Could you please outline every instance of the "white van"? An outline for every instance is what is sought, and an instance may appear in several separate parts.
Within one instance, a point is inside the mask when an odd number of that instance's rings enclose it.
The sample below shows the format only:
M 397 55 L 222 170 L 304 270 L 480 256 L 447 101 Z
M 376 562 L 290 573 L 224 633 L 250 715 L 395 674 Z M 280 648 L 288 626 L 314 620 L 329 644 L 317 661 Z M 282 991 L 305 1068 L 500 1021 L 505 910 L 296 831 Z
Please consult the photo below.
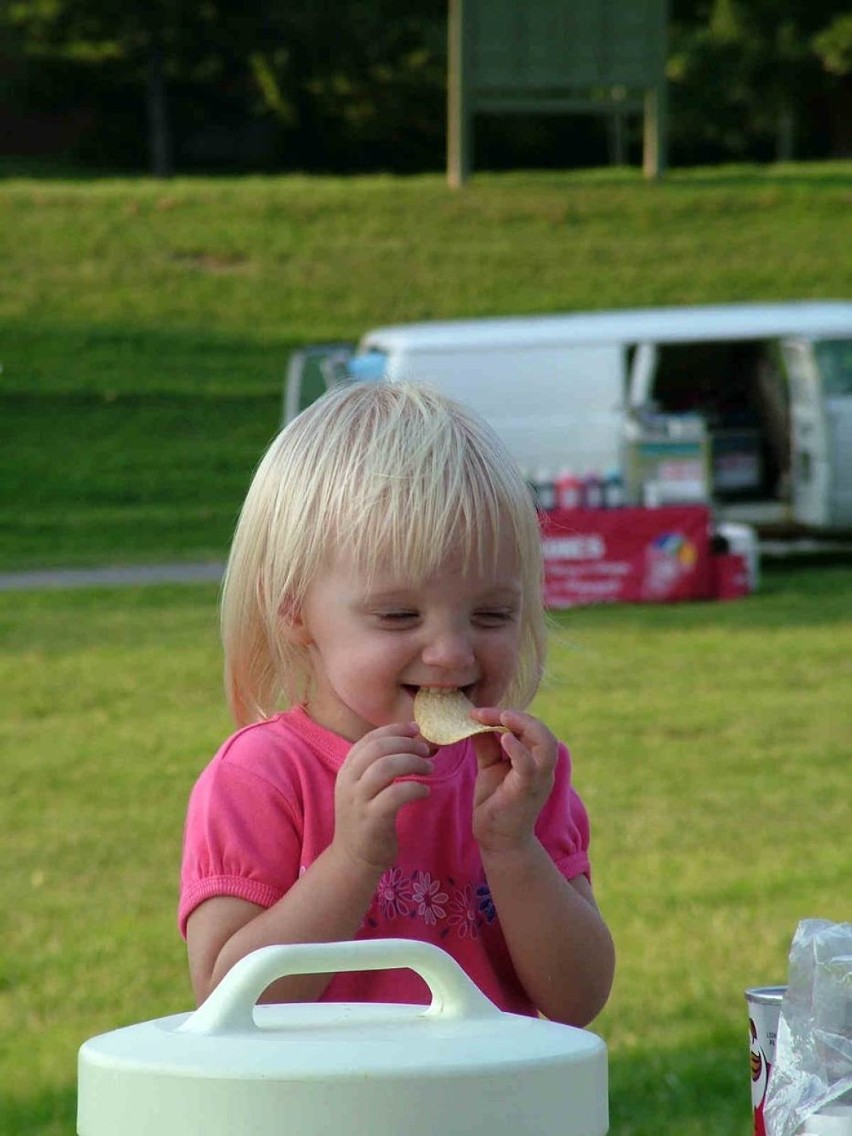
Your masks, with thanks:
M 332 381 L 422 379 L 475 408 L 495 427 L 525 469 L 596 471 L 601 475 L 626 466 L 630 446 L 648 429 L 684 439 L 697 421 L 707 437 L 708 496 L 721 516 L 760 523 L 791 524 L 817 530 L 852 529 L 852 302 L 790 302 L 624 310 L 554 315 L 427 322 L 375 328 L 358 342 L 317 345 L 295 353 L 287 372 L 284 414 L 287 421 Z

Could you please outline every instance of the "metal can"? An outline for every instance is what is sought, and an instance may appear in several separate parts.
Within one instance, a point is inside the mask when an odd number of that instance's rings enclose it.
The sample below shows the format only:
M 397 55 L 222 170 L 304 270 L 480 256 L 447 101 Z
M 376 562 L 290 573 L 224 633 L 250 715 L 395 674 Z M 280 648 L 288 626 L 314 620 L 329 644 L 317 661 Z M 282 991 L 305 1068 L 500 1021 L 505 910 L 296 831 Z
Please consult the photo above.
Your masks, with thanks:
M 754 1136 L 765 1136 L 764 1107 L 767 1086 L 771 1069 L 775 1061 L 776 1042 L 781 1003 L 786 990 L 786 986 L 766 986 L 747 989 L 745 993 L 749 1018 L 751 1093 L 754 1124 Z

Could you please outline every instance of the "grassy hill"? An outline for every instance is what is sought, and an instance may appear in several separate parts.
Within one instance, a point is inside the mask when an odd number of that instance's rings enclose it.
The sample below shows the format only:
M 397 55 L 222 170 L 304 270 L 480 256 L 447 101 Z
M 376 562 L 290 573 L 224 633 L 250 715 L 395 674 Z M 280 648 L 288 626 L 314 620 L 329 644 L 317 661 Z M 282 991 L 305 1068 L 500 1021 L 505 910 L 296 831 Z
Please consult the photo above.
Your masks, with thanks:
M 279 422 L 283 368 L 294 345 L 321 338 L 350 338 L 379 321 L 725 300 L 852 297 L 852 163 L 803 167 L 676 172 L 656 186 L 631 173 L 478 176 L 460 195 L 437 179 L 263 179 L 175 181 L 0 181 L 0 415 L 0 568 L 222 556 L 253 466 Z M 758 592 L 737 603 L 585 608 L 554 614 L 549 675 L 535 708 L 573 750 L 577 784 L 592 814 L 596 893 L 618 943 L 619 968 L 612 1000 L 595 1026 L 609 1045 L 612 1136 L 746 1136 L 751 1130 L 745 986 L 784 982 L 789 941 L 800 918 L 848 919 L 848 801 L 840 787 L 848 769 L 851 567 L 773 567 Z M 183 813 L 190 785 L 230 728 L 222 697 L 214 586 L 0 593 L 0 737 L 6 780 L 0 812 L 6 922 L 0 948 L 0 1136 L 72 1136 L 77 1048 L 94 1033 L 190 1008 L 189 979 L 174 914 Z
M 414 319 L 694 302 L 797 298 L 843 298 L 852 295 L 852 162 L 782 167 L 676 171 L 659 184 L 647 184 L 636 171 L 479 175 L 461 192 L 451 192 L 440 177 L 282 178 L 143 180 L 0 180 L 0 360 L 3 366 L 0 406 L 6 442 L 0 451 L 0 567 L 222 556 L 251 470 L 279 421 L 282 377 L 291 348 L 314 339 L 355 337 L 374 324 Z

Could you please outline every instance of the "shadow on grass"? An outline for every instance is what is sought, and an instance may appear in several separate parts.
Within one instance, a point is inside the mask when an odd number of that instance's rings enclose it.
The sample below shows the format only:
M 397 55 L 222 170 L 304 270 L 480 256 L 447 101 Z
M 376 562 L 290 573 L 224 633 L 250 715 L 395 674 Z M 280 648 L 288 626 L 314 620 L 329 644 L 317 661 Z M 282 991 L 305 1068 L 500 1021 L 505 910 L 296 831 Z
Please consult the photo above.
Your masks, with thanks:
M 3 371 L 2 400 L 14 393 L 44 396 L 86 392 L 107 400 L 126 395 L 151 396 L 157 394 L 202 396 L 247 394 L 281 397 L 283 379 L 289 355 L 299 344 L 283 337 L 272 339 L 231 334 L 213 327 L 162 328 L 129 325 L 56 324 L 45 321 L 0 320 Z
M 650 191 L 745 188 L 750 189 L 778 186 L 812 189 L 816 186 L 845 188 L 852 184 L 852 165 L 842 160 L 817 160 L 812 162 L 723 164 L 712 166 L 671 167 L 659 180 L 646 180 L 639 166 L 617 166 L 567 170 L 526 169 L 501 171 L 478 170 L 473 177 L 473 182 L 484 185 L 509 187 L 522 184 L 534 188 L 561 188 L 569 184 L 596 186 L 607 188 L 634 187 L 644 183 Z
M 610 1133 L 614 1136 L 727 1136 L 748 1136 L 752 1129 L 748 1052 L 744 1041 L 742 1053 L 711 1044 L 670 1052 L 657 1051 L 610 1057 Z
M 700 190 L 763 189 L 778 186 L 805 190 L 847 188 L 852 184 L 852 165 L 842 160 L 827 159 L 786 163 L 745 163 L 671 167 L 656 181 L 645 178 L 640 165 L 606 166 L 560 170 L 541 168 L 498 170 L 479 169 L 472 177 L 471 186 L 503 189 L 519 185 L 534 190 L 563 189 L 569 186 L 595 186 L 607 189 L 631 188 L 644 184 L 651 193 Z M 0 180 L 44 181 L 75 184 L 105 181 L 142 185 L 146 183 L 167 185 L 168 181 L 152 176 L 144 169 L 129 169 L 89 167 L 62 160 L 8 156 L 0 158 Z M 266 171 L 240 170 L 179 171 L 176 179 L 185 182 L 197 181 L 230 182 L 260 176 L 283 180 L 304 176 L 291 170 Z M 445 190 L 445 178 L 440 170 L 426 170 L 413 175 L 421 182 L 431 181 Z M 322 175 L 314 175 L 317 180 L 347 178 L 346 173 Z M 363 171 L 347 175 L 354 179 L 365 176 Z M 383 175 L 367 172 L 366 177 Z
M 8 439 L 0 454 L 0 478 L 9 490 L 8 503 L 0 507 L 1 566 L 7 570 L 67 565 L 202 560 L 224 556 L 253 469 L 279 424 L 280 401 L 265 395 L 120 394 L 109 400 L 87 391 L 44 394 L 11 393 L 0 403 Z
M 87 167 L 80 164 L 58 158 L 41 158 L 29 156 L 4 155 L 0 160 L 0 179 L 19 179 L 81 182 L 105 178 L 114 178 L 136 176 L 142 176 L 142 170 L 137 174 L 129 174 L 123 171 L 111 170 L 107 168 Z
M 204 331 L 167 331 L 114 327 L 61 327 L 1 323 L 3 378 L 0 407 L 6 435 L 0 455 L 0 479 L 8 490 L 7 504 L 0 508 L 1 567 L 12 570 L 43 566 L 223 558 L 252 470 L 281 421 L 284 372 L 293 343 L 263 342 Z
M 852 164 L 839 162 L 813 163 L 802 163 L 704 167 L 672 171 L 670 176 L 665 179 L 668 186 L 686 190 L 697 189 L 758 187 L 763 188 L 779 186 L 813 190 L 816 185 L 825 188 L 848 188 L 852 183 Z
M 43 1092 L 31 1097 L 19 1097 L 4 1089 L 2 1107 L 0 1114 L 0 1136 L 74 1136 L 76 1129 L 76 1109 L 77 1095 L 76 1084 Z

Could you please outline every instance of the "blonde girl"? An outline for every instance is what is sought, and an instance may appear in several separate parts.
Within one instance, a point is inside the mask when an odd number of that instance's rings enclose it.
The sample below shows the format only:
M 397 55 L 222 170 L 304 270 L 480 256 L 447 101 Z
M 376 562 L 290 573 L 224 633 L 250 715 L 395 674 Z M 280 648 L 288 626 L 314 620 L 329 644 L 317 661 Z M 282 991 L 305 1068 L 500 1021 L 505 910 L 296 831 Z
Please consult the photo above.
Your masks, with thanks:
M 471 412 L 422 384 L 381 382 L 340 387 L 320 399 L 279 434 L 256 471 L 237 526 L 223 589 L 222 622 L 227 697 L 238 728 L 202 773 L 190 798 L 185 831 L 180 913 L 196 997 L 201 1002 L 236 961 L 256 948 L 277 943 L 402 936 L 430 941 L 452 954 L 488 997 L 504 1009 L 584 1026 L 599 1012 L 608 997 L 614 969 L 613 943 L 590 888 L 588 815 L 572 784 L 569 752 L 527 708 L 540 682 L 545 653 L 541 550 L 536 513 L 522 475 L 493 431 Z M 428 989 L 411 970 L 282 978 L 265 993 L 269 1000 L 428 1001 Z M 413 699 L 421 687 L 461 689 L 475 706 L 471 717 L 506 731 L 437 747 L 423 740 L 413 719 Z

